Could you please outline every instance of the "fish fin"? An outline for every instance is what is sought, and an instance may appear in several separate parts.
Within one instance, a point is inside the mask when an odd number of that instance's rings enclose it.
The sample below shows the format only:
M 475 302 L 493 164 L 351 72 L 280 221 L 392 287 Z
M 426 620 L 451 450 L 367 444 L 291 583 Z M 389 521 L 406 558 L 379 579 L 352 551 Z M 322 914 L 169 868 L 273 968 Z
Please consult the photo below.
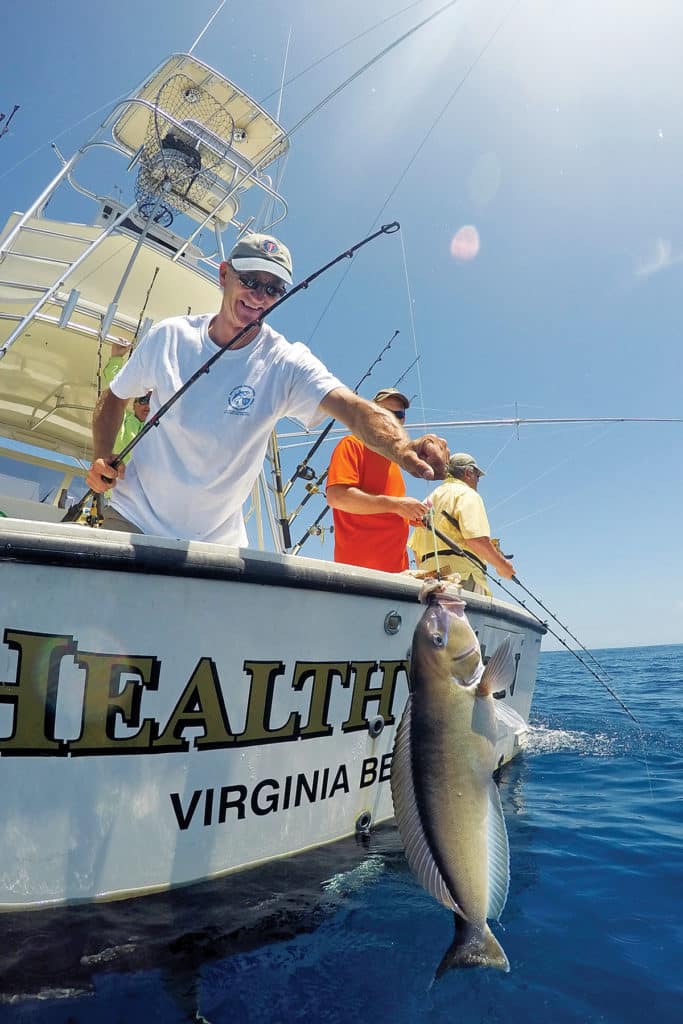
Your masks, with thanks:
M 446 971 L 453 968 L 476 967 L 488 967 L 500 969 L 507 973 L 510 969 L 507 957 L 502 947 L 487 924 L 481 929 L 475 929 L 455 914 L 455 937 L 437 968 L 434 980 L 441 978 Z
M 501 701 L 495 701 L 495 712 L 497 720 L 514 731 L 522 729 L 525 731 L 528 729 L 528 724 L 519 713 L 514 710 L 511 706 Z
M 514 663 L 510 638 L 506 637 L 489 660 L 477 688 L 477 695 L 482 696 L 487 696 L 496 691 L 506 688 L 514 676 Z
M 492 778 L 489 786 L 488 797 L 488 843 L 489 897 L 487 917 L 496 920 L 500 917 L 507 899 L 510 875 L 509 866 L 509 842 L 499 792 L 496 784 Z
M 397 730 L 393 749 L 391 775 L 391 787 L 395 818 L 403 844 L 407 861 L 420 884 L 440 903 L 457 913 L 462 914 L 432 855 L 428 839 L 423 828 L 417 803 L 413 782 L 411 743 L 411 717 L 412 697 L 409 696 Z

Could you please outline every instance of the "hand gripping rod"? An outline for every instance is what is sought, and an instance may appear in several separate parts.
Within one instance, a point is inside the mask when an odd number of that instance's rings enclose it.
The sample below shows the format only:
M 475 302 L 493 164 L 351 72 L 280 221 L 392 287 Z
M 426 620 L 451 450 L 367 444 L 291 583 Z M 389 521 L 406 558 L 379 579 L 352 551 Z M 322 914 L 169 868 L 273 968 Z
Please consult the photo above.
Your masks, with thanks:
M 224 352 L 233 347 L 243 337 L 255 327 L 260 326 L 265 318 L 300 291 L 307 288 L 316 279 L 339 262 L 346 258 L 352 258 L 358 250 L 381 235 L 394 233 L 400 229 L 400 223 L 395 221 L 385 225 L 345 251 L 301 281 L 277 301 L 257 319 L 251 322 L 234 335 L 232 339 L 209 358 L 190 377 L 157 411 L 154 415 L 148 418 L 139 432 L 109 464 L 115 469 L 150 430 L 158 426 L 162 417 L 203 374 L 208 374 L 211 368 Z M 93 493 L 90 489 L 78 503 L 72 506 L 63 517 L 62 522 L 76 522 Z

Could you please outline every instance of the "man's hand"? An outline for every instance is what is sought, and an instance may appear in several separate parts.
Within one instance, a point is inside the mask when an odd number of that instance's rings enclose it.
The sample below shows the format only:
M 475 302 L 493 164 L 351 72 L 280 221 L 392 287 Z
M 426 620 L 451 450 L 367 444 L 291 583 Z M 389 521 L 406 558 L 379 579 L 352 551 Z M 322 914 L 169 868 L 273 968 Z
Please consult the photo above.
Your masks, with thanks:
M 123 340 L 111 342 L 111 353 L 112 357 L 119 357 L 128 353 L 131 349 L 131 345 Z
M 446 440 L 432 434 L 428 434 L 408 442 L 405 448 L 400 464 L 407 472 L 416 477 L 427 479 L 444 479 L 447 473 L 448 462 L 450 455 Z
M 395 512 L 412 525 L 421 525 L 422 521 L 428 510 L 428 505 L 424 502 L 407 496 L 395 499 Z
M 117 457 L 112 453 L 107 459 L 101 458 L 96 459 L 91 465 L 86 475 L 86 482 L 89 488 L 96 493 L 103 493 L 116 486 L 117 479 L 123 479 L 125 475 L 125 465 L 122 461 L 115 469 L 109 464 Z

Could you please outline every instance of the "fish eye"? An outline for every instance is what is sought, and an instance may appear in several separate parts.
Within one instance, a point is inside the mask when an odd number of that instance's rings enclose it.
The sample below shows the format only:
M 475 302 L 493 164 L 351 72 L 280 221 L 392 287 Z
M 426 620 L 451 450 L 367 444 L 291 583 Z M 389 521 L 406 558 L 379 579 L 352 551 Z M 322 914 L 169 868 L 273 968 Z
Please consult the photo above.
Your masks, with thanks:
M 439 647 L 444 647 L 444 639 L 442 635 L 438 633 L 433 635 L 432 639 L 434 646 Z

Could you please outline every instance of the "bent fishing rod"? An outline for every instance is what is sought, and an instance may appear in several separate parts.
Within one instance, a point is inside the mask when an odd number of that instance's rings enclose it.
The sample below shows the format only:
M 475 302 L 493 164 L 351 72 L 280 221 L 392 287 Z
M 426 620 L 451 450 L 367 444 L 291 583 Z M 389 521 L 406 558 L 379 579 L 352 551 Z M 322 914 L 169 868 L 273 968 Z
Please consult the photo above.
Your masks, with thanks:
M 165 414 L 185 393 L 191 386 L 205 374 L 209 373 L 215 362 L 228 350 L 232 348 L 247 334 L 255 328 L 260 328 L 266 317 L 300 291 L 308 288 L 311 283 L 338 263 L 347 258 L 351 259 L 357 251 L 380 236 L 397 232 L 400 228 L 399 222 L 395 221 L 382 226 L 376 231 L 344 251 L 320 268 L 298 283 L 257 318 L 238 331 L 225 346 L 221 347 L 193 373 L 183 385 L 151 416 L 146 421 L 138 433 L 115 457 L 109 464 L 115 470 L 126 457 L 151 429 L 158 427 L 160 421 Z M 69 509 L 61 521 L 67 523 L 77 521 L 94 492 L 90 488 L 80 501 Z
M 526 606 L 525 602 L 504 586 L 498 578 L 488 573 L 484 567 L 483 571 L 486 577 L 494 582 L 552 635 L 606 690 L 636 724 L 640 724 L 637 718 L 615 691 L 596 673 L 578 653 L 569 646 L 563 638 L 549 626 L 547 622 Z M 465 550 L 460 547 L 430 521 L 429 517 L 425 517 L 425 526 L 457 555 L 466 558 L 481 569 L 481 565 Z M 534 596 L 519 580 L 514 574 L 511 579 L 529 594 L 574 639 L 573 634 L 547 609 Z M 444 516 L 453 523 L 453 519 L 447 512 L 443 512 Z M 600 666 L 601 672 L 605 670 Z M 583 645 L 579 644 L 584 650 Z

